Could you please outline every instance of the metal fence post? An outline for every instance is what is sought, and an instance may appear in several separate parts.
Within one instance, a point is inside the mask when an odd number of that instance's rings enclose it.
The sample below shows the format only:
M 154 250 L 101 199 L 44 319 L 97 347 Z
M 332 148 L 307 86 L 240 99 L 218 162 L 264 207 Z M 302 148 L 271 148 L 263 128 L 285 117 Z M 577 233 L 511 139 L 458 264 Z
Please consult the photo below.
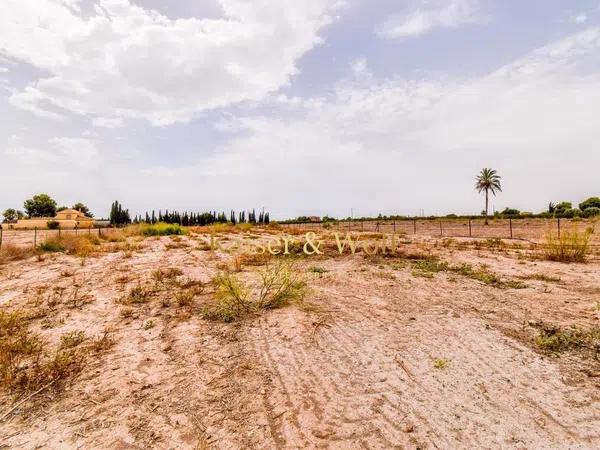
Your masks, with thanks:
M 35 249 L 37 246 L 37 227 L 35 227 L 34 230 L 34 243 L 33 248 Z
M 417 232 L 417 224 L 416 219 L 413 219 L 413 222 L 414 234 L 418 233 Z
M 2 246 L 3 234 L 3 229 L 1 225 L 0 226 L 0 250 Z
M 561 234 L 561 222 L 559 217 L 557 220 L 558 239 L 559 238 L 560 240 Z
M 396 221 L 393 221 L 393 231 L 396 232 Z
M 440 219 L 439 223 L 440 227 L 440 236 L 443 236 L 443 229 L 442 222 Z
M 469 237 L 472 237 L 472 221 L 470 217 L 469 220 Z
M 61 235 L 61 229 L 59 225 L 58 230 L 58 236 L 60 239 Z
M 512 218 L 509 218 L 510 235 L 510 239 L 513 239 L 513 233 Z

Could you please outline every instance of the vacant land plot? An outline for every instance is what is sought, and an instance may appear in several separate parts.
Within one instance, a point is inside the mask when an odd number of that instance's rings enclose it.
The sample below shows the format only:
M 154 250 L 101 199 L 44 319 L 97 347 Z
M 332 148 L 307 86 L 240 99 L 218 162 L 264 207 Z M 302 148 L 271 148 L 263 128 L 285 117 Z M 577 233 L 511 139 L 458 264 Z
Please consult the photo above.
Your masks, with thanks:
M 254 247 L 291 230 L 272 229 L 198 228 L 183 236 L 143 237 L 114 234 L 82 245 L 49 245 L 46 253 L 5 255 L 0 267 L 0 448 L 363 448 L 599 448 L 600 440 L 600 262 L 591 255 L 585 263 L 547 262 L 538 248 L 507 241 L 403 236 L 395 254 L 339 254 L 331 237 L 321 248 L 323 254 L 303 255 L 301 243 L 290 243 L 290 256 L 256 255 Z M 375 243 L 381 236 L 363 232 L 360 239 Z

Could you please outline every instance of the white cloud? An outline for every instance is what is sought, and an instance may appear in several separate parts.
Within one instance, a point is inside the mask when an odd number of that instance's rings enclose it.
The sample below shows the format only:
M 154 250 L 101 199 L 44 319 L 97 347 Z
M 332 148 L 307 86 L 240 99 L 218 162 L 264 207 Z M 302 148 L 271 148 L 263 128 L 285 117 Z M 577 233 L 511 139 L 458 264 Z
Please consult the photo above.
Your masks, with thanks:
M 296 63 L 301 56 L 320 42 L 319 31 L 332 20 L 331 14 L 341 3 L 336 0 L 292 0 L 268 1 L 218 0 L 225 14 L 221 19 L 170 19 L 156 12 L 133 4 L 128 0 L 97 0 L 93 14 L 85 17 L 79 13 L 79 0 L 3 0 L 0 4 L 0 54 L 31 64 L 48 73 L 10 97 L 11 104 L 42 116 L 57 119 L 63 115 L 61 110 L 100 118 L 98 124 L 129 118 L 144 118 L 157 125 L 188 121 L 200 111 L 226 106 L 245 100 L 258 100 L 288 83 L 291 76 L 297 72 Z
M 571 192 L 594 195 L 600 156 L 597 151 L 597 118 L 600 114 L 600 74 L 593 64 L 600 54 L 600 28 L 594 28 L 556 42 L 486 76 L 464 80 L 351 79 L 340 83 L 332 94 L 324 98 L 299 103 L 294 113 L 232 119 L 226 125 L 239 136 L 197 165 L 175 170 L 180 181 L 201 190 L 210 189 L 212 201 L 218 204 L 235 204 L 241 200 L 250 203 L 257 198 L 269 205 L 286 203 L 283 215 L 297 205 L 306 205 L 306 212 L 346 215 L 351 206 L 360 214 L 391 212 L 415 213 L 418 206 L 432 212 L 478 212 L 481 200 L 473 188 L 473 177 L 483 166 L 491 166 L 506 174 L 504 194 L 495 201 L 498 208 L 506 206 L 542 210 L 549 200 L 571 199 Z
M 98 151 L 93 141 L 82 138 L 56 137 L 48 140 L 47 144 L 42 147 L 15 145 L 11 147 L 6 151 L 6 155 L 23 164 L 31 166 L 40 166 L 46 168 L 66 169 L 68 168 L 75 169 L 79 168 L 92 169 L 97 167 L 98 159 Z
M 578 24 L 582 24 L 588 21 L 588 16 L 585 14 L 580 14 L 572 17 L 571 17 L 570 21 L 573 23 Z
M 397 15 L 391 17 L 380 25 L 376 31 L 379 36 L 386 39 L 400 39 L 418 36 L 429 32 L 436 28 L 454 28 L 466 24 L 480 22 L 485 18 L 481 15 L 480 0 L 434 0 L 430 1 L 413 3 L 413 7 Z
M 101 117 L 97 117 L 92 120 L 92 125 L 96 127 L 109 128 L 119 128 L 125 126 L 125 122 L 122 118 L 118 117 L 110 118 Z
M 9 69 L 4 67 L 0 67 L 0 73 L 5 73 L 9 72 Z

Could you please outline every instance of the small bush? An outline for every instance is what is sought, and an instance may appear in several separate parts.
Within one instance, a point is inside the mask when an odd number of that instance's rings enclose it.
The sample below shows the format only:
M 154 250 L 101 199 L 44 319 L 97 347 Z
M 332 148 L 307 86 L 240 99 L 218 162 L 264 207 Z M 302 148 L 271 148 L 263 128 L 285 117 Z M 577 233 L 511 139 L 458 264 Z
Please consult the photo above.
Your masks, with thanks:
M 50 237 L 38 246 L 39 250 L 46 252 L 65 252 L 83 257 L 88 256 L 96 251 L 97 247 L 100 243 L 98 236 L 86 233 L 78 235 L 70 234 L 64 234 L 61 236 Z
M 544 258 L 551 261 L 566 262 L 584 262 L 589 251 L 589 242 L 591 237 L 594 232 L 594 228 L 589 228 L 582 232 L 578 228 L 575 223 L 571 230 L 565 230 L 559 235 L 553 231 L 546 232 L 546 239 L 544 251 Z
M 45 252 L 61 252 L 65 251 L 65 247 L 62 244 L 57 238 L 51 238 L 40 244 L 38 248 L 42 251 Z
M 61 349 L 68 349 L 73 348 L 77 346 L 83 342 L 86 338 L 85 332 L 80 330 L 76 330 L 78 331 L 73 331 L 62 335 L 60 339 L 61 345 Z
M 58 221 L 50 220 L 52 221 L 47 221 L 47 228 L 51 230 L 56 230 L 58 229 L 60 225 Z
M 586 218 L 590 218 L 600 216 L 600 207 L 589 207 L 584 210 L 583 211 L 582 216 Z
M 250 311 L 252 307 L 251 303 L 248 298 L 249 294 L 249 290 L 238 278 L 227 272 L 221 272 L 212 279 L 216 289 L 215 292 L 214 301 L 204 308 L 203 315 L 205 318 L 221 320 L 227 322 L 231 322 L 245 313 Z
M 140 304 L 147 303 L 154 292 L 144 287 L 139 283 L 139 284 L 131 289 L 126 297 L 120 299 L 120 303 L 127 305 L 136 304 Z
M 185 235 L 186 231 L 183 227 L 178 224 L 157 223 L 155 224 L 142 224 L 132 227 L 130 231 L 134 234 L 141 235 L 146 237 L 155 236 L 162 236 Z
M 293 302 L 299 302 L 303 300 L 306 292 L 306 283 L 293 269 L 292 265 L 285 263 L 280 263 L 272 267 L 268 267 L 260 273 L 262 282 L 258 300 L 258 307 L 268 309 L 278 308 Z

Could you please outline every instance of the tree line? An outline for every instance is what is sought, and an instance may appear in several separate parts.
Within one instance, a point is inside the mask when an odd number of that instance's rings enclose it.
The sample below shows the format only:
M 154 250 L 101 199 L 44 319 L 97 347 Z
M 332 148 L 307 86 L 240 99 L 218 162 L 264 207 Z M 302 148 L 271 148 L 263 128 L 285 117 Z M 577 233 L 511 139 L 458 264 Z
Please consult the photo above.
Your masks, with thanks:
M 183 212 L 164 210 L 166 211 L 158 210 L 157 214 L 155 210 L 139 215 L 135 215 L 132 220 L 128 209 L 124 209 L 122 205 L 116 200 L 111 207 L 110 219 L 111 225 L 124 225 L 132 223 L 137 224 L 143 223 L 148 224 L 162 223 L 177 224 L 184 226 L 200 226 L 209 225 L 217 223 L 228 223 L 235 224 L 240 223 L 263 224 L 270 224 L 270 213 L 262 211 L 257 214 L 255 209 L 248 211 L 242 211 L 238 212 L 231 210 L 229 214 L 222 212 L 218 213 L 214 211 L 198 213 L 194 212 Z

